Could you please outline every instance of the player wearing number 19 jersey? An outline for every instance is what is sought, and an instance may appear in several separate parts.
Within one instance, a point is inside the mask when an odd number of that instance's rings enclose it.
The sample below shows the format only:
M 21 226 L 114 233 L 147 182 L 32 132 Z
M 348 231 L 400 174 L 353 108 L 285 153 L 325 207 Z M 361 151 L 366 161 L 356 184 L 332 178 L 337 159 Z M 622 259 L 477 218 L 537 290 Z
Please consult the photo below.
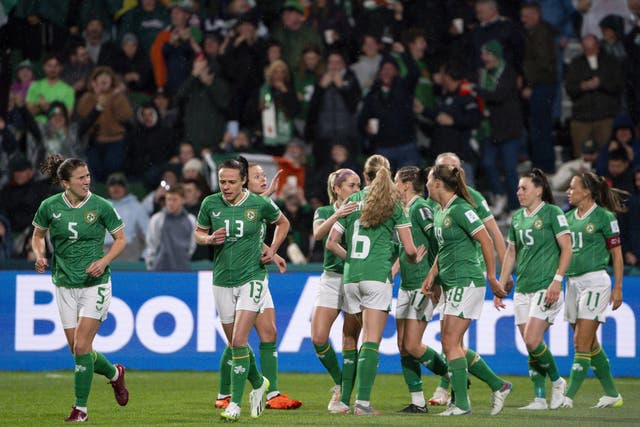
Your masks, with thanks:
M 79 159 L 64 159 L 59 155 L 50 155 L 43 166 L 43 173 L 53 177 L 52 182 L 60 182 L 65 191 L 48 198 L 41 203 L 33 220 L 34 230 L 32 244 L 36 259 L 36 271 L 43 274 L 48 263 L 45 257 L 45 236 L 48 231 L 53 248 L 53 255 L 51 265 L 53 282 L 56 287 L 56 299 L 64 331 L 75 362 L 74 378 L 75 392 L 75 401 L 70 414 L 65 421 L 83 422 L 88 419 L 87 403 L 94 372 L 109 378 L 114 391 L 116 400 L 122 407 L 128 403 L 129 395 L 124 382 L 125 366 L 111 364 L 104 355 L 93 350 L 92 343 L 102 321 L 106 319 L 111 299 L 111 285 L 109 264 L 126 246 L 123 222 L 109 201 L 89 192 L 90 176 L 86 163 Z M 114 238 L 114 243 L 105 255 L 103 248 L 106 229 Z
M 568 387 L 562 405 L 564 407 L 572 407 L 574 398 L 591 367 L 604 388 L 605 393 L 594 407 L 599 408 L 622 406 L 623 401 L 614 384 L 607 356 L 598 341 L 596 332 L 600 324 L 605 322 L 605 314 L 610 301 L 614 311 L 622 304 L 622 293 L 623 264 L 619 226 L 614 214 L 623 211 L 621 204 L 621 192 L 608 186 L 604 179 L 589 172 L 572 177 L 568 191 L 569 201 L 575 208 L 566 214 L 572 239 L 573 255 L 567 274 L 568 278 L 566 291 L 565 318 L 574 328 L 575 354 Z M 612 258 L 615 288 L 611 291 L 611 280 L 605 269 Z

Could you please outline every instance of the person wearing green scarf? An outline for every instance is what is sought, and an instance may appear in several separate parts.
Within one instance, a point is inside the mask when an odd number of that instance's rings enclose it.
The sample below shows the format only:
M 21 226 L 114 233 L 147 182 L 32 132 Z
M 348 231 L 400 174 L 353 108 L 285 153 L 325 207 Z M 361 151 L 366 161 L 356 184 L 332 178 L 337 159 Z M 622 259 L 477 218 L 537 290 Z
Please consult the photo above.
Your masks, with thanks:
M 519 150 L 522 140 L 523 118 L 517 85 L 517 75 L 511 66 L 504 60 L 502 46 L 497 40 L 491 40 L 482 46 L 481 55 L 484 66 L 479 69 L 479 75 L 477 91 L 485 103 L 485 118 L 478 132 L 477 136 L 482 145 L 482 165 L 487 175 L 493 196 L 492 201 L 494 215 L 499 216 L 507 209 L 511 211 L 518 209 L 519 204 L 516 195 L 518 180 L 517 168 Z M 499 176 L 502 171 L 503 177 Z

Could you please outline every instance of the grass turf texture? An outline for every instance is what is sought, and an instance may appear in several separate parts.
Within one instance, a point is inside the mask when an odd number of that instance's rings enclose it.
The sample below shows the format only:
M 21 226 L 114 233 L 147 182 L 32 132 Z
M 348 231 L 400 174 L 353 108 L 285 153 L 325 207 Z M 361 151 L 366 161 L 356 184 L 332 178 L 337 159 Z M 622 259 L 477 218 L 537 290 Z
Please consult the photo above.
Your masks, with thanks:
M 510 425 L 521 426 L 571 425 L 575 426 L 628 425 L 640 425 L 640 379 L 616 378 L 616 384 L 625 401 L 622 408 L 591 409 L 603 392 L 596 378 L 587 378 L 574 402 L 574 408 L 551 411 L 518 411 L 532 399 L 532 387 L 527 377 L 506 377 L 515 385 L 502 413 L 496 417 L 489 416 L 490 389 L 474 377 L 470 391 L 473 414 L 465 417 L 436 417 L 445 407 L 430 407 L 430 413 L 416 415 L 396 413 L 411 401 L 401 375 L 377 375 L 371 404 L 384 415 L 367 417 L 329 414 L 326 408 L 330 395 L 331 382 L 328 375 L 283 373 L 280 377 L 280 390 L 303 402 L 303 406 L 296 410 L 266 410 L 259 419 L 250 419 L 248 400 L 250 385 L 246 388 L 239 424 L 268 425 L 306 425 L 311 426 L 334 425 L 404 425 L 491 426 Z M 217 386 L 217 373 L 205 372 L 158 372 L 127 370 L 127 385 L 132 396 L 127 407 L 119 407 L 114 400 L 112 389 L 104 378 L 95 375 L 89 402 L 89 421 L 90 425 L 137 426 L 203 425 L 220 423 L 219 410 L 214 408 Z M 0 425 L 38 426 L 63 424 L 73 402 L 73 373 L 58 372 L 0 372 Z M 437 382 L 433 376 L 424 376 L 426 399 L 430 397 Z

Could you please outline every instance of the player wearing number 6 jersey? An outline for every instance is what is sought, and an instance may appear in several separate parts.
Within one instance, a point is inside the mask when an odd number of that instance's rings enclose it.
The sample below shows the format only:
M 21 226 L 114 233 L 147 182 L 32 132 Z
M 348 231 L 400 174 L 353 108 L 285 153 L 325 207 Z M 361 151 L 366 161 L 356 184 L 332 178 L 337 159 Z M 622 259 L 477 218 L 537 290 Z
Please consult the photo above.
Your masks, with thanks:
M 124 382 L 125 366 L 111 364 L 104 355 L 92 349 L 92 344 L 102 321 L 106 319 L 111 298 L 110 264 L 122 251 L 126 244 L 123 222 L 109 201 L 93 194 L 89 190 L 91 180 L 87 165 L 83 160 L 71 158 L 66 160 L 59 154 L 48 156 L 42 168 L 43 173 L 52 177 L 52 183 L 60 182 L 65 191 L 50 197 L 42 202 L 36 213 L 33 223 L 34 229 L 32 245 L 36 257 L 35 268 L 38 273 L 44 273 L 48 263 L 45 253 L 45 236 L 48 231 L 53 248 L 53 253 L 51 265 L 53 282 L 56 287 L 56 299 L 64 332 L 75 361 L 74 379 L 75 401 L 70 415 L 64 420 L 70 422 L 83 422 L 88 420 L 87 403 L 94 372 L 103 375 L 109 379 L 114 390 L 116 401 L 123 406 L 127 404 L 129 395 Z M 103 249 L 105 229 L 114 237 L 114 243 L 105 255 Z
M 489 234 L 473 207 L 473 201 L 467 189 L 462 169 L 451 165 L 437 165 L 431 169 L 427 183 L 429 196 L 441 206 L 434 214 L 434 233 L 438 242 L 438 255 L 423 285 L 423 293 L 430 294 L 435 278 L 438 274 L 443 284 L 445 295 L 442 328 L 442 346 L 447 359 L 448 369 L 455 397 L 455 404 L 440 414 L 446 416 L 465 415 L 471 412 L 467 391 L 468 362 L 466 356 L 468 352 L 462 347 L 462 338 L 467 330 L 472 319 L 479 318 L 483 305 L 486 285 L 482 266 L 477 256 L 475 241 L 480 243 L 486 267 L 487 278 L 494 294 L 502 298 L 506 293 L 496 279 L 493 246 Z M 511 384 L 497 377 L 483 361 L 476 361 L 476 375 L 486 380 L 494 392 L 493 415 L 499 413 L 505 398 L 511 390 Z
M 225 160 L 220 166 L 218 176 L 221 192 L 209 196 L 203 200 L 197 219 L 195 237 L 198 244 L 214 246 L 214 260 L 213 291 L 216 308 L 232 352 L 231 402 L 221 414 L 222 420 L 235 421 L 240 417 L 240 406 L 246 380 L 250 381 L 253 388 L 249 398 L 251 417 L 258 417 L 264 408 L 269 381 L 261 375 L 257 369 L 254 354 L 248 346 L 248 335 L 254 325 L 257 313 L 263 308 L 269 291 L 265 264 L 270 262 L 286 236 L 289 228 L 289 222 L 276 205 L 269 199 L 251 193 L 243 188 L 248 176 L 248 163 L 241 157 L 237 160 L 233 159 Z M 276 225 L 273 240 L 269 248 L 263 250 L 262 230 L 263 220 Z
M 601 323 L 605 323 L 605 313 L 610 302 L 614 311 L 622 304 L 623 261 L 619 228 L 614 214 L 622 212 L 621 199 L 625 193 L 619 190 L 610 188 L 602 178 L 593 173 L 589 172 L 573 177 L 567 192 L 570 204 L 576 208 L 566 214 L 573 245 L 573 257 L 567 273 L 568 279 L 566 292 L 565 319 L 574 327 L 574 338 L 575 354 L 568 387 L 561 407 L 572 407 L 574 398 L 591 367 L 604 388 L 605 393 L 596 404 L 595 408 L 615 407 L 622 406 L 623 401 L 614 384 L 607 356 L 597 340 L 596 332 Z M 611 292 L 611 279 L 605 270 L 611 256 L 613 266 L 614 288 Z
M 545 410 L 548 406 L 545 397 L 545 382 L 547 374 L 552 382 L 551 409 L 557 409 L 562 402 L 566 383 L 560 376 L 553 356 L 544 342 L 544 334 L 553 323 L 563 304 L 562 291 L 562 281 L 572 256 L 570 237 L 566 219 L 561 209 L 553 204 L 553 196 L 548 182 L 543 172 L 534 168 L 530 173 L 521 178 L 518 185 L 517 195 L 522 208 L 513 215 L 509 232 L 507 252 L 503 261 L 500 279 L 503 284 L 509 279 L 517 260 L 517 274 L 514 301 L 515 321 L 529 353 L 529 374 L 534 386 L 534 401 L 520 409 L 535 410 Z M 505 308 L 504 304 L 500 298 L 493 298 L 496 309 Z
M 377 415 L 370 403 L 371 390 L 376 376 L 378 361 L 378 349 L 391 305 L 392 300 L 391 265 L 391 256 L 393 249 L 393 234 L 395 230 L 411 262 L 419 262 L 425 254 L 424 245 L 416 248 L 411 237 L 410 224 L 399 202 L 390 173 L 388 160 L 380 155 L 373 155 L 365 161 L 364 173 L 366 186 L 364 190 L 354 194 L 347 200 L 359 202 L 359 209 L 335 223 L 330 232 L 326 247 L 332 252 L 345 261 L 344 272 L 345 311 L 350 314 L 362 314 L 363 342 L 358 356 L 356 380 L 356 399 L 354 409 L 356 415 Z M 339 244 L 345 235 L 346 249 Z

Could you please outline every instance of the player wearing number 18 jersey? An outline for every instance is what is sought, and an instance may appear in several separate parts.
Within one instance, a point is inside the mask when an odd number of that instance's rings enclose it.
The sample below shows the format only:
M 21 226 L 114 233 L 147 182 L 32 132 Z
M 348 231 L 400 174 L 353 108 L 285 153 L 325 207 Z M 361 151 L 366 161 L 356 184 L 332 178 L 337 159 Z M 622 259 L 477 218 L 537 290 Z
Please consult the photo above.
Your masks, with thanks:
M 544 342 L 544 334 L 553 323 L 555 318 L 562 308 L 562 280 L 571 259 L 572 251 L 566 219 L 561 209 L 553 204 L 553 196 L 548 182 L 543 172 L 534 168 L 530 173 L 521 178 L 518 185 L 517 195 L 522 208 L 513 215 L 508 238 L 509 245 L 502 265 L 501 280 L 504 284 L 509 279 L 517 259 L 517 275 L 514 301 L 515 321 L 529 353 L 529 374 L 534 386 L 534 401 L 520 409 L 535 410 L 545 410 L 548 406 L 545 397 L 545 382 L 547 374 L 552 382 L 551 409 L 557 409 L 562 402 L 566 382 L 560 377 L 554 358 Z M 496 308 L 505 307 L 501 300 L 495 299 Z
M 390 281 L 393 232 L 397 231 L 399 239 L 404 246 L 407 255 L 412 262 L 419 262 L 425 254 L 424 246 L 416 248 L 411 237 L 410 223 L 398 201 L 390 173 L 388 159 L 379 155 L 372 155 L 365 163 L 364 173 L 367 186 L 364 190 L 350 197 L 348 201 L 359 201 L 360 208 L 345 218 L 340 218 L 331 230 L 326 247 L 345 261 L 344 271 L 345 311 L 351 314 L 362 313 L 363 328 L 365 340 L 362 345 L 358 358 L 356 380 L 356 399 L 354 410 L 355 415 L 372 415 L 377 413 L 370 405 L 371 390 L 375 379 L 378 362 L 378 348 L 391 305 L 392 297 L 392 285 Z M 347 248 L 339 245 L 344 234 Z
M 566 292 L 565 319 L 574 327 L 574 338 L 575 354 L 568 387 L 561 407 L 572 407 L 574 398 L 591 367 L 604 388 L 605 393 L 594 407 L 599 408 L 622 406 L 623 401 L 614 384 L 607 356 L 597 340 L 596 332 L 600 324 L 605 322 L 605 314 L 610 301 L 614 311 L 622 304 L 623 261 L 619 228 L 614 213 L 622 212 L 621 197 L 625 193 L 609 187 L 604 179 L 591 172 L 573 176 L 568 191 L 569 203 L 576 208 L 566 214 L 571 234 L 574 254 L 567 272 L 568 280 Z M 611 292 L 611 279 L 605 270 L 611 256 L 613 266 L 614 288 Z
M 125 366 L 111 364 L 104 355 L 92 349 L 92 343 L 102 321 L 106 319 L 111 299 L 110 263 L 121 253 L 126 244 L 123 222 L 111 204 L 106 200 L 91 193 L 89 189 L 91 179 L 86 163 L 79 159 L 65 159 L 59 155 L 49 155 L 43 167 L 43 173 L 52 177 L 53 182 L 59 182 L 65 190 L 43 201 L 37 211 L 33 222 L 34 230 L 32 244 L 36 257 L 35 269 L 39 273 L 44 273 L 48 263 L 45 253 L 45 236 L 48 231 L 53 247 L 53 256 L 51 265 L 53 282 L 56 287 L 56 299 L 64 332 L 75 361 L 74 381 L 75 401 L 70 414 L 64 421 L 83 422 L 88 420 L 87 403 L 94 372 L 105 376 L 110 380 L 117 402 L 124 407 L 130 398 L 124 382 Z M 105 229 L 114 237 L 114 243 L 105 255 L 103 251 Z

